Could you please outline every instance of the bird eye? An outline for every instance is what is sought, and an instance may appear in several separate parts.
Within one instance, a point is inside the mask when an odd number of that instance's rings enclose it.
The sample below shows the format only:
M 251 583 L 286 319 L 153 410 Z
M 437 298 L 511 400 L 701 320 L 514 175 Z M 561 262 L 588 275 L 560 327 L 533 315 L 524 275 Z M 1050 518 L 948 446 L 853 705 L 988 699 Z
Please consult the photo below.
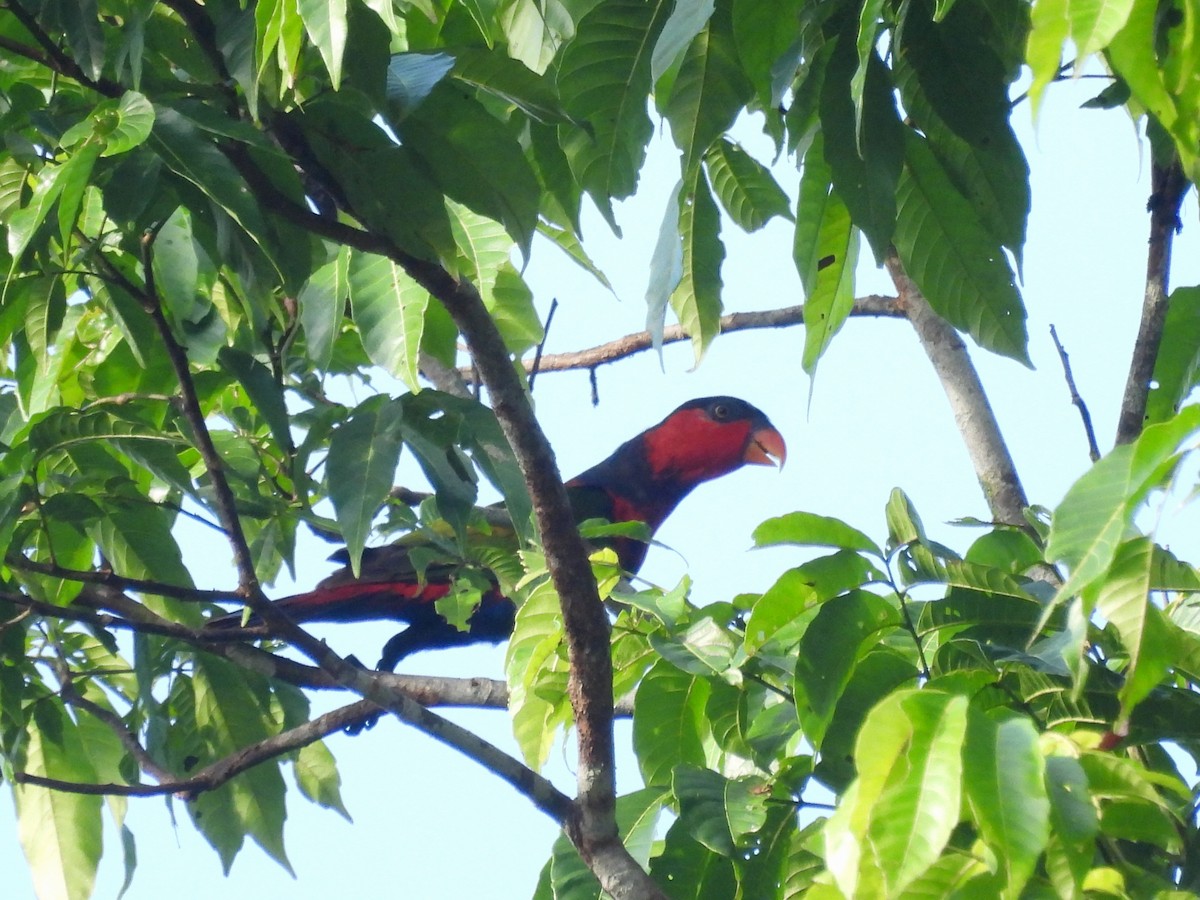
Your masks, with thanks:
M 730 413 L 729 407 L 721 403 L 713 405 L 711 412 L 714 419 L 719 420 L 723 420 L 728 418 Z

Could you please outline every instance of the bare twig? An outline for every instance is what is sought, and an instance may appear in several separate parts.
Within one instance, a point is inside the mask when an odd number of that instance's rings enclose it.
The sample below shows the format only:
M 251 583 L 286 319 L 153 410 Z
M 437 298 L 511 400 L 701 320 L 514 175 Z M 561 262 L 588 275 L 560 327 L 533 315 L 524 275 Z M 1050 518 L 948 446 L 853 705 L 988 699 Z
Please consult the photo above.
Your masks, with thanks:
M 900 302 L 937 374 L 950 402 L 957 425 L 964 440 L 993 519 L 1000 523 L 1023 528 L 1028 527 L 1023 514 L 1028 501 L 984 389 L 964 343 L 953 327 L 934 312 L 916 285 L 908 276 L 893 248 L 884 261 L 900 295 Z
M 1073 376 L 1068 355 L 1056 332 L 1055 325 L 1050 325 L 1050 332 L 1062 364 L 1065 378 L 1070 394 L 1071 402 L 1078 408 L 1085 432 L 1089 447 L 1089 457 L 1093 463 L 1100 459 L 1100 454 L 1094 429 L 1089 410 L 1078 391 Z
M 1148 243 L 1147 272 L 1141 319 L 1133 351 L 1119 418 L 1115 442 L 1119 445 L 1133 441 L 1141 432 L 1144 425 L 1147 398 L 1160 345 L 1168 307 L 1169 275 L 1173 237 L 1181 227 L 1179 213 L 1182 200 L 1190 186 L 1176 155 L 1168 165 L 1152 162 L 1152 192 L 1148 205 L 1150 216 L 1150 234 Z
M 522 362 L 527 372 L 543 372 L 588 369 L 594 375 L 598 366 L 614 363 L 653 348 L 652 337 L 648 331 L 640 331 L 584 350 L 544 355 Z M 720 319 L 720 332 L 725 333 L 746 330 L 788 327 L 804 323 L 803 304 L 783 308 L 727 314 Z M 855 300 L 850 316 L 903 317 L 904 313 L 897 298 L 878 295 L 868 295 Z M 663 329 L 663 345 L 690 339 L 678 323 Z M 468 383 L 478 377 L 470 367 L 458 371 Z
M 552 322 L 559 305 L 557 298 L 553 298 L 549 309 L 544 327 L 542 340 L 538 343 L 532 363 L 528 370 L 528 378 L 529 392 L 533 393 L 535 379 L 540 369 L 543 358 L 545 345 L 548 339 Z

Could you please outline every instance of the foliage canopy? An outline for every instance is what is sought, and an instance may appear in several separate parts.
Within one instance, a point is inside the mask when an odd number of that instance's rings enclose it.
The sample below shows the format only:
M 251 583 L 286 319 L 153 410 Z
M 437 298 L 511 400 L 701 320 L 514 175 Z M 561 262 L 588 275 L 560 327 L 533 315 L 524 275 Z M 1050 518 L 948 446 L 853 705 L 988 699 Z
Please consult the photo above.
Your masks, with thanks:
M 536 891 L 547 898 L 649 895 L 650 882 L 626 882 L 604 831 L 618 829 L 632 859 L 670 897 L 1138 895 L 1200 888 L 1200 835 L 1182 759 L 1199 760 L 1200 574 L 1136 527 L 1147 497 L 1169 485 L 1200 434 L 1200 407 L 1184 404 L 1200 373 L 1199 286 L 1166 291 L 1166 261 L 1181 197 L 1200 172 L 1200 6 L 1193 0 L 1037 0 L 715 0 L 206 0 L 9 0 L 0 11 L 0 219 L 5 231 L 0 364 L 0 750 L 39 893 L 46 898 L 90 895 L 106 814 L 122 827 L 128 795 L 182 792 L 194 822 L 228 867 L 248 836 L 284 865 L 284 764 L 311 801 L 340 810 L 339 776 L 320 738 L 374 707 L 310 721 L 305 689 L 337 683 L 466 748 L 469 743 L 413 700 L 454 702 L 409 681 L 360 672 L 297 632 L 280 631 L 314 666 L 216 638 L 200 626 L 214 601 L 239 599 L 261 610 L 261 588 L 292 563 L 298 528 L 341 537 L 354 561 L 378 534 L 417 529 L 465 564 L 445 615 L 464 620 L 487 567 L 522 603 L 507 663 L 509 704 L 524 763 L 476 755 L 512 782 L 540 767 L 561 726 L 594 727 L 567 682 L 608 703 L 636 689 L 632 733 L 644 789 L 587 803 L 525 790 L 566 828 Z M 976 462 L 995 519 L 962 555 L 929 539 L 909 498 L 893 492 L 877 540 L 831 517 L 799 511 L 761 524 L 757 544 L 796 546 L 796 565 L 766 592 L 698 609 L 679 588 L 628 593 L 598 557 L 600 592 L 623 602 L 611 634 L 615 678 L 573 676 L 566 647 L 584 647 L 544 481 L 511 361 L 529 358 L 544 333 L 521 267 L 531 253 L 563 252 L 600 280 L 580 238 L 580 209 L 592 202 L 616 229 L 612 203 L 633 194 L 659 116 L 679 149 L 679 176 L 648 278 L 649 333 L 660 341 L 670 308 L 701 358 L 721 329 L 722 229 L 756 230 L 775 217 L 795 222 L 794 260 L 806 292 L 804 364 L 809 374 L 855 307 L 855 263 L 867 251 L 897 279 L 896 315 L 968 336 L 982 349 L 1028 363 L 1025 305 L 1017 286 L 1030 201 L 1028 167 L 1009 120 L 1017 98 L 1037 104 L 1056 78 L 1094 58 L 1111 76 L 1093 103 L 1143 122 L 1155 176 L 1144 364 L 1125 405 L 1134 423 L 1051 514 L 1030 504 L 1001 464 Z M 198 591 L 171 532 L 180 516 L 199 517 L 225 531 L 237 561 L 237 588 Z M 480 538 L 479 475 L 498 487 L 526 550 L 517 558 Z M 749 117 L 800 170 L 788 189 L 728 132 Z M 326 390 L 334 376 L 365 386 L 379 366 L 412 390 L 348 404 Z M 417 458 L 434 492 L 420 507 L 397 503 L 392 480 L 402 451 Z M 469 344 L 497 414 L 460 390 L 458 340 Z M 264 760 L 243 771 L 229 762 L 251 746 Z M 827 816 L 813 795 L 822 788 L 837 799 Z

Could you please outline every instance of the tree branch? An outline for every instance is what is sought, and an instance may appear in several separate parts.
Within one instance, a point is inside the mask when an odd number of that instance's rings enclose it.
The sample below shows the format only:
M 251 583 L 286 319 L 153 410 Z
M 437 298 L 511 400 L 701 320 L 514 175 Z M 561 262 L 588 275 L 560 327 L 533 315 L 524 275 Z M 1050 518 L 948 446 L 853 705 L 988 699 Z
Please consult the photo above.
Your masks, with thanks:
M 14 569 L 31 572 L 63 580 L 87 584 L 103 585 L 120 590 L 127 590 L 192 602 L 227 602 L 238 598 L 238 591 L 209 590 L 178 586 L 150 580 L 125 577 L 111 571 L 76 570 L 49 563 L 31 560 L 20 554 L 13 553 L 5 557 L 5 563 Z
M 242 147 L 223 144 L 222 149 L 254 191 L 261 204 L 315 234 L 392 259 L 446 308 L 467 342 L 492 401 L 493 409 L 518 461 L 530 493 L 543 542 L 548 568 L 562 605 L 571 667 L 568 688 L 576 723 L 579 749 L 578 798 L 561 818 L 545 806 L 538 806 L 556 817 L 602 885 L 615 899 L 666 897 L 623 846 L 617 831 L 615 813 L 615 769 L 612 730 L 612 673 L 608 623 L 584 547 L 574 521 L 552 451 L 534 415 L 495 324 L 473 284 L 457 281 L 441 266 L 412 256 L 382 237 L 318 215 L 286 198 L 258 169 Z M 332 664 L 335 677 L 358 690 L 366 685 L 355 674 Z M 311 655 L 323 668 L 327 663 Z
M 898 290 L 900 303 L 934 368 L 947 396 L 993 518 L 998 523 L 1024 528 L 1028 527 L 1024 515 L 1028 501 L 984 389 L 963 341 L 955 329 L 934 312 L 914 282 L 908 276 L 893 248 L 884 262 Z
M 1064 370 L 1064 375 L 1070 394 L 1071 401 L 1079 411 L 1089 448 L 1089 457 L 1093 463 L 1098 461 L 1101 455 L 1099 449 L 1089 410 L 1078 391 L 1074 379 L 1067 352 L 1059 339 L 1054 325 L 1050 325 L 1050 332 Z
M 1169 275 L 1173 237 L 1181 227 L 1179 212 L 1183 198 L 1190 186 L 1176 154 L 1167 165 L 1152 161 L 1152 192 L 1147 207 L 1150 213 L 1150 232 L 1148 244 L 1147 269 L 1141 320 L 1134 346 L 1121 407 L 1115 441 L 1118 445 L 1131 442 L 1140 434 L 1144 426 L 1147 398 L 1160 345 L 1169 302 Z
M 533 373 L 535 366 L 538 372 L 577 370 L 593 370 L 601 365 L 611 364 L 648 350 L 654 346 L 649 331 L 640 331 L 584 350 L 542 355 L 539 360 L 522 360 L 526 372 Z M 777 309 L 731 313 L 720 318 L 720 332 L 724 334 L 744 330 L 787 327 L 804 323 L 804 305 L 796 305 Z M 904 317 L 898 298 L 878 295 L 868 295 L 855 300 L 850 316 Z M 678 323 L 665 327 L 663 334 L 663 345 L 690 339 Z M 464 381 L 471 383 L 478 377 L 473 369 L 464 367 L 457 371 Z

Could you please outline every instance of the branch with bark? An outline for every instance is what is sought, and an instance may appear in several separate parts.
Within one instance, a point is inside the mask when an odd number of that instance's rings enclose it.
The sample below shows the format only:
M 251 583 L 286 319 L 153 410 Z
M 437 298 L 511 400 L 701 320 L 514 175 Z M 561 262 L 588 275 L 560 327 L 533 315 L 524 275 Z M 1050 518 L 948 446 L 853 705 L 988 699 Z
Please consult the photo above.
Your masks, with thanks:
M 1139 436 L 1144 426 L 1147 400 L 1164 328 L 1169 301 L 1169 278 L 1171 255 L 1174 236 L 1182 226 L 1179 215 L 1183 198 L 1191 186 L 1185 175 L 1179 157 L 1174 155 L 1169 163 L 1151 162 L 1151 196 L 1147 206 L 1150 216 L 1146 279 L 1140 323 L 1134 346 L 1122 401 L 1115 440 L 1118 445 L 1131 442 Z
M 600 366 L 618 362 L 653 348 L 653 338 L 649 331 L 640 331 L 579 351 L 545 354 L 535 359 L 523 360 L 521 364 L 527 373 L 537 372 L 558 372 L 574 370 L 593 370 Z M 720 318 L 720 333 L 725 334 L 748 330 L 790 327 L 804 323 L 804 305 L 795 305 L 776 309 L 731 313 Z M 903 318 L 905 314 L 898 298 L 880 295 L 866 295 L 855 300 L 849 316 Z M 676 323 L 664 328 L 662 342 L 666 345 L 690 339 L 682 327 Z M 466 367 L 458 369 L 458 376 L 466 383 L 473 383 L 479 376 L 476 369 Z
M 916 284 L 909 277 L 893 248 L 885 259 L 885 265 L 899 293 L 899 302 L 929 359 L 949 400 L 957 426 L 964 441 L 986 501 L 996 522 L 1016 527 L 1027 528 L 1024 512 L 1029 503 L 988 398 L 962 338 L 950 324 L 934 312 Z

